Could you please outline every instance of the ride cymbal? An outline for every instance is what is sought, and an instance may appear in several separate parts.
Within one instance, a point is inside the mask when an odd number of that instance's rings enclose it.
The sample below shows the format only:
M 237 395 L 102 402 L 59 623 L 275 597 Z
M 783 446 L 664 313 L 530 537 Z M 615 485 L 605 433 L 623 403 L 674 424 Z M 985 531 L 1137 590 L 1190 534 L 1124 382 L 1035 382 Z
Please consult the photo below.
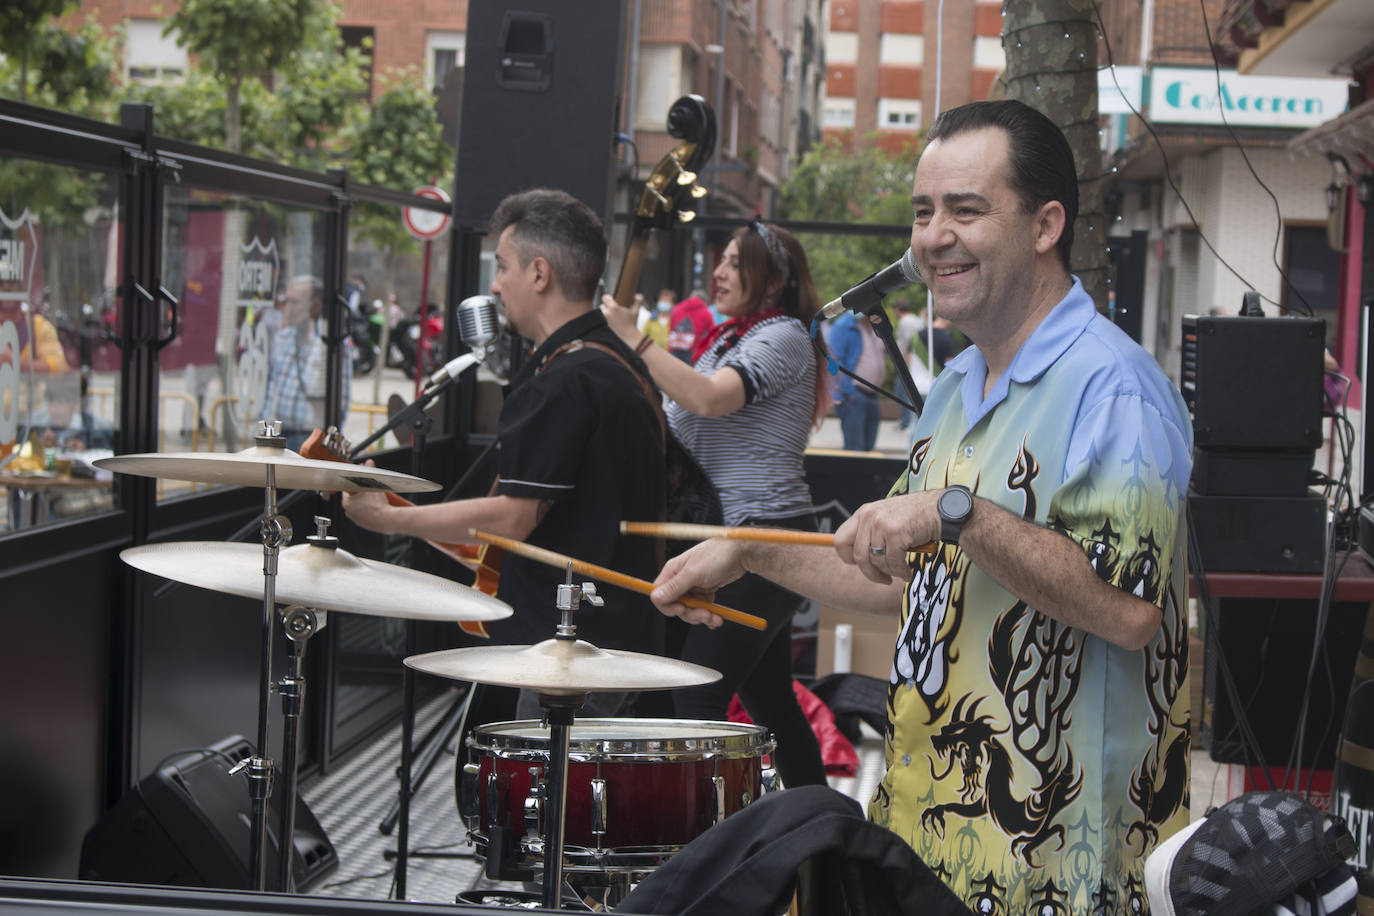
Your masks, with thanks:
M 405 658 L 405 664 L 417 670 L 443 677 L 494 685 L 528 688 L 544 694 L 572 695 L 596 691 L 626 691 L 668 689 L 711 683 L 721 678 L 721 674 L 713 669 L 673 659 L 629 651 L 601 649 L 585 641 L 554 638 L 529 646 L 483 646 L 439 651 Z
M 417 620 L 442 621 L 491 621 L 511 616 L 512 608 L 506 603 L 467 586 L 434 575 L 358 557 L 337 547 L 323 547 L 308 543 L 284 547 L 279 553 L 274 595 L 278 604 L 297 604 L 312 608 Z M 263 548 L 253 543 L 177 542 L 125 548 L 120 558 L 135 568 L 180 582 L 247 598 L 263 597 Z
M 91 462 L 97 467 L 125 474 L 202 483 L 262 487 L 267 486 L 267 468 L 275 468 L 275 486 L 279 489 L 334 491 L 429 492 L 441 489 L 439 484 L 403 473 L 337 461 L 329 461 L 305 458 L 293 450 L 271 446 L 254 446 L 235 453 L 192 452 L 174 453 L 141 453 L 101 458 Z

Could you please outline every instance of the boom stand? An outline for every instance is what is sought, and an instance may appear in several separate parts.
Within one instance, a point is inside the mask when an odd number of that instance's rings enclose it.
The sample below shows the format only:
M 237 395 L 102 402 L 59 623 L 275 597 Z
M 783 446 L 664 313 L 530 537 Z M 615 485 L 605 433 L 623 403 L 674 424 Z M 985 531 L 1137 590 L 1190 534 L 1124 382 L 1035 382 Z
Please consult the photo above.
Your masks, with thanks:
M 863 316 L 869 322 L 877 336 L 881 339 L 896 370 L 897 377 L 900 381 L 912 407 L 918 416 L 924 411 L 924 401 L 916 387 L 909 368 L 895 340 L 894 330 L 880 299 L 871 307 L 863 312 Z

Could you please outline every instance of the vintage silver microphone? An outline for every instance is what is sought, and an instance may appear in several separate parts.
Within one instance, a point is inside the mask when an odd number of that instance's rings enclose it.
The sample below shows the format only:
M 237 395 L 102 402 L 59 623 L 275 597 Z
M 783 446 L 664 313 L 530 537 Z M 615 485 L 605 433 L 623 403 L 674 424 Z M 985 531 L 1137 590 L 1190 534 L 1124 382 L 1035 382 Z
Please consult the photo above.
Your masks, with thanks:
M 456 309 L 460 339 L 471 348 L 472 352 L 458 356 L 432 374 L 424 387 L 428 391 L 453 379 L 468 369 L 485 361 L 489 350 L 497 340 L 501 330 L 495 298 L 489 295 L 483 294 L 469 297 L 460 302 Z

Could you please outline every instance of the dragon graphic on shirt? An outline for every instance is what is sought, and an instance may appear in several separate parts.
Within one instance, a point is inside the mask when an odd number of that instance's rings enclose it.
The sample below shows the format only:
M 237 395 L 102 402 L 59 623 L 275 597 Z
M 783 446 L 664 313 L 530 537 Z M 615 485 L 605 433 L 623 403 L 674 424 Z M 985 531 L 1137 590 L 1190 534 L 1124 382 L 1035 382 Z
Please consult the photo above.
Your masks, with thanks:
M 1034 868 L 1036 849 L 1053 839 L 1062 847 L 1066 833 L 1056 817 L 1076 799 L 1082 788 L 1082 773 L 1062 739 L 1078 684 L 1080 641 L 1077 633 L 1018 602 L 1000 616 L 989 638 L 989 672 L 1010 724 L 1000 728 L 994 715 L 981 711 L 987 698 L 966 694 L 955 700 L 950 719 L 930 741 L 937 759 L 948 762 L 944 772 L 936 772 L 934 759 L 930 770 L 935 783 L 949 778 L 957 764 L 962 782 L 957 802 L 929 806 L 920 816 L 923 827 L 943 837 L 947 814 L 972 819 L 989 818 L 1011 839 L 1012 852 Z M 898 652 L 899 667 L 907 657 L 914 671 L 939 670 L 929 650 L 942 645 L 941 639 L 920 638 L 951 631 L 929 625 L 912 627 L 912 621 L 930 621 L 938 616 L 917 600 L 941 608 L 937 588 L 952 569 L 961 574 L 967 564 L 960 552 L 947 549 L 926 565 L 911 586 L 911 615 Z M 1022 494 L 1022 517 L 1034 520 L 1037 506 L 1033 485 L 1039 474 L 1039 464 L 1023 443 L 1004 483 L 1009 491 Z M 945 698 L 928 692 L 935 680 L 916 681 L 934 719 L 945 711 Z M 1015 760 L 1017 756 L 1037 774 L 1034 786 L 1017 791 Z M 957 624 L 961 615 L 945 613 L 938 622 Z

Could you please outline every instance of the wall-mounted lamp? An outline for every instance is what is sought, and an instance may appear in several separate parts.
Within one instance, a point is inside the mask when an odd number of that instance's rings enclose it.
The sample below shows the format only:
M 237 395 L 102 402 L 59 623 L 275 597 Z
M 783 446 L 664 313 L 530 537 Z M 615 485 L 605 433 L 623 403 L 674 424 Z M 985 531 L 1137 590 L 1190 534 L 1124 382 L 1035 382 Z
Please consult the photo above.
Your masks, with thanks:
M 1334 212 L 1340 204 L 1343 188 L 1334 181 L 1326 186 L 1325 191 L 1326 204 L 1329 211 Z
M 1362 206 L 1368 206 L 1374 198 L 1374 174 L 1368 172 L 1361 175 L 1356 181 L 1356 189 L 1357 197 Z

